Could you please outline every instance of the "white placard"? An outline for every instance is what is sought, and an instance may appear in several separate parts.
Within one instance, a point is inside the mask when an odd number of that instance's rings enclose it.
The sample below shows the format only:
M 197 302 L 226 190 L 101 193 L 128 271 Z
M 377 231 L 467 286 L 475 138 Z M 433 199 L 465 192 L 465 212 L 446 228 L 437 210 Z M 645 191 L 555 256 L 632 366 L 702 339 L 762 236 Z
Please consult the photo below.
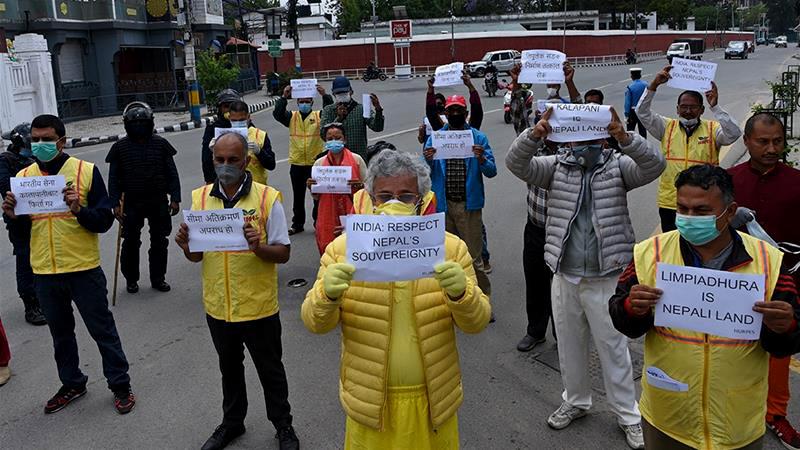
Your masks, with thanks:
M 64 201 L 64 196 L 63 191 L 66 186 L 65 176 L 61 175 L 53 176 L 21 177 L 10 177 L 10 183 L 11 191 L 15 196 L 17 203 L 14 211 L 16 215 L 42 214 L 68 211 L 69 208 Z
M 704 93 L 712 89 L 711 83 L 715 78 L 717 67 L 717 63 L 699 61 L 680 58 L 675 57 L 672 61 L 672 68 L 670 71 L 670 78 L 667 85 L 677 89 L 697 91 L 697 92 Z
M 420 216 L 355 215 L 349 215 L 346 222 L 347 244 L 347 262 L 356 268 L 353 280 L 384 282 L 410 280 L 432 276 L 436 265 L 444 261 L 445 223 L 444 212 L 432 215 Z
M 567 56 L 564 53 L 552 50 L 526 50 L 522 52 L 521 62 L 522 69 L 518 79 L 519 83 L 544 84 L 559 84 L 564 82 L 565 78 L 563 66 Z
M 215 137 L 214 139 L 216 143 L 222 135 L 230 133 L 235 133 L 243 136 L 247 141 L 248 137 L 248 128 L 221 128 L 217 127 L 215 130 Z
M 317 182 L 310 187 L 313 194 L 351 194 L 352 190 L 348 183 L 352 177 L 352 166 L 312 166 L 312 178 Z
M 657 267 L 656 286 L 664 292 L 655 307 L 655 326 L 686 329 L 734 339 L 759 340 L 763 314 L 753 311 L 755 302 L 764 300 L 765 275 L 744 274 L 659 263 Z
M 244 212 L 241 208 L 199 211 L 183 210 L 184 221 L 189 229 L 189 248 L 191 252 L 232 251 L 239 251 L 248 250 L 248 244 L 244 235 Z
M 435 76 L 434 87 L 440 87 L 458 85 L 463 83 L 462 77 L 463 77 L 464 64 L 461 62 L 455 62 L 450 64 L 439 66 L 435 69 Z
M 547 139 L 554 142 L 576 142 L 603 139 L 609 137 L 607 128 L 612 120 L 611 105 L 583 104 L 559 103 L 547 103 L 547 108 L 554 108 L 549 120 L 552 130 Z
M 547 100 L 545 99 L 540 99 L 538 100 L 537 101 L 537 110 L 539 113 L 543 113 L 546 111 L 547 107 Z
M 371 94 L 362 94 L 362 105 L 363 115 L 362 113 L 363 118 L 367 119 L 371 118 L 372 106 Z
M 314 98 L 317 94 L 317 79 L 290 79 L 291 89 L 291 94 L 293 99 L 306 98 Z
M 464 159 L 474 156 L 473 150 L 474 140 L 473 135 L 471 130 L 438 130 L 431 133 L 431 146 L 437 150 L 434 154 L 434 159 Z

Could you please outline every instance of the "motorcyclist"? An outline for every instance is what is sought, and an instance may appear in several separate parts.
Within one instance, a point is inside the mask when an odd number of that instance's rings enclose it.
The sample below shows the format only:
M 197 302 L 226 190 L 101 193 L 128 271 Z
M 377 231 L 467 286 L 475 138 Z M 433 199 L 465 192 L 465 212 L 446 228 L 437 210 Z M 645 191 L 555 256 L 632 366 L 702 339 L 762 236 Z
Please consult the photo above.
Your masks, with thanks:
M 628 48 L 625 55 L 626 60 L 626 64 L 632 64 L 636 63 L 636 56 L 634 52 L 629 48 Z
M 39 303 L 34 290 L 33 274 L 30 264 L 30 219 L 26 216 L 22 216 L 11 222 L 4 214 L 3 216 L 16 259 L 16 280 L 18 293 L 24 303 L 25 315 L 25 320 L 32 325 L 46 325 L 47 321 L 40 309 Z M 31 129 L 29 123 L 24 123 L 17 126 L 9 132 L 3 134 L 1 138 L 12 142 L 4 153 L 0 154 L 0 193 L 4 198 L 6 192 L 10 191 L 10 178 L 15 177 L 17 173 L 34 162 L 31 152 Z
M 492 62 L 493 61 L 488 61 L 486 66 L 485 73 L 485 90 L 490 94 L 497 90 L 498 82 L 497 84 L 498 71 Z M 494 88 L 490 88 L 491 85 Z

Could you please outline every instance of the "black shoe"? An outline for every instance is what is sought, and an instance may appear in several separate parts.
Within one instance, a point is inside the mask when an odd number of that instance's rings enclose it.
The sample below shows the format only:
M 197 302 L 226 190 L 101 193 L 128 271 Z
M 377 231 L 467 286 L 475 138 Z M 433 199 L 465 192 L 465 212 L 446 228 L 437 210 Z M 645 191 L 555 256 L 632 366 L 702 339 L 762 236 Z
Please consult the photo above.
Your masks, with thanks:
M 496 320 L 494 312 L 491 312 L 490 320 L 489 323 L 494 323 Z
M 529 335 L 525 335 L 517 345 L 517 350 L 521 352 L 527 352 L 532 350 L 536 346 L 546 341 L 545 337 L 537 338 Z
M 304 229 L 303 227 L 295 227 L 293 226 L 288 230 L 288 234 L 291 236 L 295 234 L 301 233 L 305 230 Z
M 77 389 L 62 386 L 59 390 L 47 403 L 44 409 L 45 414 L 51 414 L 60 411 L 73 401 L 85 395 L 87 391 L 85 386 Z
M 292 426 L 287 426 L 279 429 L 275 436 L 279 441 L 279 450 L 299 450 L 299 441 Z
M 135 404 L 135 397 L 129 386 L 128 388 L 120 390 L 114 392 L 114 404 L 116 409 L 118 413 L 123 415 L 128 413 L 134 408 Z
M 31 306 L 30 308 L 26 308 L 25 313 L 25 319 L 27 323 L 37 326 L 47 325 L 47 321 L 41 310 L 39 306 L 36 306 Z
M 134 282 L 132 283 L 127 283 L 126 289 L 128 293 L 133 294 L 138 293 L 139 289 L 138 283 Z
M 219 425 L 215 430 L 202 447 L 201 450 L 219 450 L 223 449 L 235 439 L 245 433 L 245 429 L 244 425 L 234 426 Z
M 157 290 L 161 292 L 168 292 L 171 290 L 171 286 L 163 280 L 159 282 L 152 283 L 152 287 Z

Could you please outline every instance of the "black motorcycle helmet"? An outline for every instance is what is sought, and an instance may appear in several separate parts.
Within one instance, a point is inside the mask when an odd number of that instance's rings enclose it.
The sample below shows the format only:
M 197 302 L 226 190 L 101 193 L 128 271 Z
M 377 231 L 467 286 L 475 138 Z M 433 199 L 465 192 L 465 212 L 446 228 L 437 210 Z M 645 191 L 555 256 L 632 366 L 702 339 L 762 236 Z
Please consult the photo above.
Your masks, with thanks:
M 123 111 L 123 122 L 127 134 L 133 138 L 142 138 L 153 134 L 154 126 L 154 116 L 152 108 L 145 102 L 135 101 L 128 104 Z
M 18 154 L 23 149 L 31 150 L 31 128 L 30 123 L 25 122 L 16 126 L 11 130 L 2 134 L 1 139 L 11 141 L 8 150 Z

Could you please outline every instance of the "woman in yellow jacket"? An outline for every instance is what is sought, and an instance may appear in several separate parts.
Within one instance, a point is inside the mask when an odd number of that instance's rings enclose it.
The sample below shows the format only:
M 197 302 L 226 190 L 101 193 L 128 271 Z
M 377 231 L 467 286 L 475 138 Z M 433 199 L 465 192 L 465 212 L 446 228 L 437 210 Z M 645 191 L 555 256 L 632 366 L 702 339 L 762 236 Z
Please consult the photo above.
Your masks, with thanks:
M 342 341 L 340 380 L 340 399 L 346 414 L 345 449 L 457 449 L 459 445 L 456 411 L 464 400 L 455 337 L 455 326 L 468 333 L 478 333 L 488 324 L 491 310 L 488 297 L 478 287 L 466 244 L 454 235 L 446 234 L 445 261 L 435 267 L 434 277 L 401 282 L 385 283 L 351 281 L 356 268 L 345 263 L 346 235 L 340 236 L 329 245 L 322 257 L 317 281 L 307 295 L 302 308 L 302 318 L 309 331 L 326 334 L 341 323 Z M 419 215 L 421 200 L 430 189 L 431 184 L 427 168 L 420 159 L 401 152 L 383 152 L 369 166 L 366 184 L 378 214 L 397 215 Z

